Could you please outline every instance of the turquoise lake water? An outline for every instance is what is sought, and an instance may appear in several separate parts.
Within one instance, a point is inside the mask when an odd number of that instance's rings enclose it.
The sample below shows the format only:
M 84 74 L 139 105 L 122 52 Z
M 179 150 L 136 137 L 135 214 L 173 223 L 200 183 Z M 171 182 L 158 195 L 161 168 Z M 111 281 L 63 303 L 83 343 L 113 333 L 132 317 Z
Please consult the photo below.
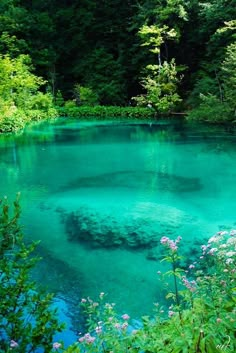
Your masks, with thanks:
M 107 301 L 117 303 L 117 310 L 136 318 L 152 312 L 153 303 L 161 301 L 162 294 L 158 280 L 157 271 L 162 270 L 164 265 L 159 261 L 163 253 L 159 243 L 160 238 L 165 235 L 173 239 L 180 235 L 183 239 L 182 246 L 187 259 L 186 266 L 198 256 L 195 250 L 219 229 L 235 228 L 236 222 L 235 206 L 236 184 L 236 133 L 222 127 L 196 126 L 171 120 L 148 124 L 99 122 L 82 122 L 61 119 L 50 125 L 46 123 L 27 128 L 23 133 L 12 136 L 0 136 L 0 196 L 7 195 L 11 201 L 17 192 L 21 191 L 22 221 L 27 240 L 41 240 L 38 252 L 44 258 L 35 273 L 36 279 L 46 284 L 48 289 L 67 302 L 72 314 L 83 297 L 97 298 L 100 292 L 107 292 Z

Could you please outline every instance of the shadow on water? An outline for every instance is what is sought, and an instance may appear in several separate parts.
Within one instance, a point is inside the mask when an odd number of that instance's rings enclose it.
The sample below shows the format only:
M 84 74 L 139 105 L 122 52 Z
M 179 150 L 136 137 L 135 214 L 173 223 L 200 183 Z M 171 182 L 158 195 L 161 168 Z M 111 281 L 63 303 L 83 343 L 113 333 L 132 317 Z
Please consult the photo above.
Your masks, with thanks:
M 153 171 L 119 171 L 121 172 L 108 173 L 91 177 L 87 177 L 79 178 L 70 182 L 65 186 L 59 189 L 59 191 L 64 191 L 79 188 L 93 187 L 97 188 L 101 187 L 106 188 L 119 187 L 132 189 L 133 188 L 149 188 L 150 183 L 157 190 L 172 192 L 196 192 L 201 190 L 202 186 L 201 182 L 199 178 L 189 177 L 184 177 L 170 174 L 166 173 L 160 173 Z

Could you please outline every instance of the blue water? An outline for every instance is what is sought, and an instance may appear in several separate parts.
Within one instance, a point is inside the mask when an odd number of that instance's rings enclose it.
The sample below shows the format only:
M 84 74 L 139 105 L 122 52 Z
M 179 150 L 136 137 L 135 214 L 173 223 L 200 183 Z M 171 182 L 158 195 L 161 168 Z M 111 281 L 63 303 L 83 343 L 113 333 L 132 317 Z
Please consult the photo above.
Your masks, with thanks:
M 117 302 L 117 310 L 122 313 L 127 312 L 132 318 L 137 318 L 152 311 L 154 303 L 162 300 L 162 293 L 158 282 L 157 271 L 162 270 L 164 265 L 159 262 L 163 250 L 159 245 L 160 238 L 164 235 L 174 238 L 181 234 L 184 251 L 190 262 L 195 258 L 194 249 L 220 229 L 235 228 L 236 220 L 235 210 L 236 180 L 236 133 L 222 127 L 196 126 L 172 120 L 149 124 L 99 122 L 83 122 L 61 119 L 52 124 L 42 124 L 29 127 L 22 133 L 9 136 L 0 136 L 0 195 L 6 195 L 13 201 L 16 192 L 21 191 L 22 222 L 27 240 L 41 240 L 38 250 L 43 260 L 35 272 L 36 278 L 65 303 L 73 324 L 76 329 L 78 313 L 78 304 L 83 297 L 97 298 L 100 292 L 107 292 L 107 301 Z

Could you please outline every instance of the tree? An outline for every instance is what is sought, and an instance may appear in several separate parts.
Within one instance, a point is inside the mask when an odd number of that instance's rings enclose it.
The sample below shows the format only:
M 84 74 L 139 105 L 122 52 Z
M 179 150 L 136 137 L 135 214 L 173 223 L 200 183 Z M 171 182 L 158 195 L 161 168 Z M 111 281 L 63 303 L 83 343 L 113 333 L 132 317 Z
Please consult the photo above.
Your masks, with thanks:
M 176 31 L 172 28 L 171 30 L 168 26 L 159 27 L 156 25 L 149 26 L 145 25 L 140 29 L 139 34 L 144 41 L 143 46 L 148 46 L 150 52 L 154 53 L 158 58 L 158 64 L 150 65 L 146 65 L 146 77 L 142 80 L 142 84 L 146 92 L 146 93 L 134 98 L 138 105 L 151 105 L 156 110 L 161 113 L 169 113 L 181 99 L 177 92 L 177 84 L 179 81 L 177 77 L 177 71 L 175 61 L 173 58 L 169 63 L 166 59 L 162 63 L 161 47 L 165 42 L 167 40 L 174 40 L 178 35 Z
M 0 120 L 1 130 L 8 131 L 23 127 L 23 121 L 37 120 L 45 117 L 57 115 L 55 109 L 53 109 L 52 98 L 49 94 L 44 94 L 38 90 L 42 85 L 46 83 L 43 79 L 37 76 L 32 73 L 33 68 L 29 56 L 21 55 L 14 59 L 13 59 L 8 56 L 4 56 L 0 55 L 0 114 L 1 112 Z

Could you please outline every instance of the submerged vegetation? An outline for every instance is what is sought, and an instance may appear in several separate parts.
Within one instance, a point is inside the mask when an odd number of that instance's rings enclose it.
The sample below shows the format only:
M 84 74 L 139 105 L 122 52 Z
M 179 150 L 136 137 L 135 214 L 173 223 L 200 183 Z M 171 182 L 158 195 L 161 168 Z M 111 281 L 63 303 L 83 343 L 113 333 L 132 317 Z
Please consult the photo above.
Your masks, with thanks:
M 0 226 L 0 259 L 1 267 L 0 280 L 1 284 L 0 289 L 1 308 L 0 319 L 0 352 L 36 352 L 39 348 L 44 352 L 80 353 L 85 352 L 112 352 L 116 353 L 127 352 L 139 353 L 143 352 L 208 353 L 224 350 L 235 351 L 235 334 L 236 330 L 235 307 L 235 288 L 236 272 L 235 268 L 236 252 L 236 231 L 220 231 L 201 246 L 201 256 L 188 266 L 188 270 L 184 270 L 180 265 L 182 260 L 181 251 L 181 236 L 174 240 L 164 236 L 160 240 L 160 244 L 163 248 L 163 261 L 170 265 L 166 273 L 157 272 L 160 288 L 166 286 L 166 294 L 162 302 L 154 304 L 153 316 L 144 316 L 139 322 L 133 321 L 127 313 L 121 315 L 115 311 L 115 304 L 107 304 L 105 293 L 100 293 L 98 301 L 94 301 L 88 297 L 81 299 L 81 313 L 85 319 L 83 331 L 78 337 L 78 341 L 65 348 L 62 342 L 53 342 L 54 333 L 63 329 L 56 316 L 56 311 L 52 306 L 52 296 L 41 291 L 31 279 L 31 270 L 37 264 L 38 258 L 32 255 L 36 244 L 25 245 L 19 222 L 20 207 L 17 199 L 14 204 L 14 211 L 11 216 L 8 202 L 6 198 L 1 203 Z

